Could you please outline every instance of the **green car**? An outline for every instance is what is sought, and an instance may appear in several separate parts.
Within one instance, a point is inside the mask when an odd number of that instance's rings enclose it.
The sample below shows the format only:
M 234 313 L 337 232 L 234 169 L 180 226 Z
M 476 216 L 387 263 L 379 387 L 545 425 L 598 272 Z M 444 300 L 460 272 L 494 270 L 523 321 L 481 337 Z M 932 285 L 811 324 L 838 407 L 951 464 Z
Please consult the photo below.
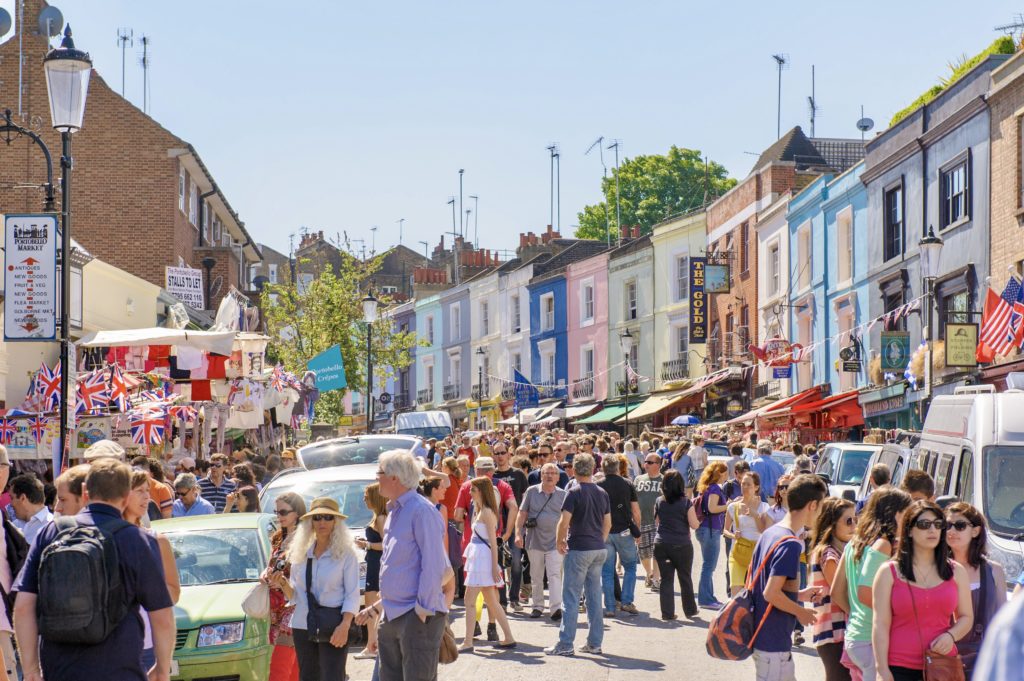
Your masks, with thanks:
M 181 596 L 174 609 L 177 628 L 171 678 L 186 681 L 213 678 L 226 681 L 264 681 L 268 676 L 272 648 L 268 639 L 268 620 L 247 618 L 240 605 L 267 565 L 270 553 L 269 536 L 274 527 L 275 516 L 253 513 L 231 513 L 160 520 L 152 523 L 153 530 L 167 537 L 173 547 L 181 586 Z

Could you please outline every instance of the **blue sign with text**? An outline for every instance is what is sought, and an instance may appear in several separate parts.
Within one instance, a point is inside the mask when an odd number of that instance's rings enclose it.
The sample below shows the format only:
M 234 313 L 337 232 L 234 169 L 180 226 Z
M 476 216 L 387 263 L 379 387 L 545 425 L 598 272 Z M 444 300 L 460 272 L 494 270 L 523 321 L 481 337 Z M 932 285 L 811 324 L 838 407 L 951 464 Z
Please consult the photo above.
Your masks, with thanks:
M 314 372 L 318 389 L 322 392 L 344 389 L 348 386 L 344 368 L 340 344 L 336 344 L 312 358 L 307 364 L 307 370 Z
M 536 387 L 529 382 L 519 371 L 514 371 L 513 379 L 515 383 L 515 412 L 518 413 L 524 409 L 537 407 L 539 402 L 539 393 Z

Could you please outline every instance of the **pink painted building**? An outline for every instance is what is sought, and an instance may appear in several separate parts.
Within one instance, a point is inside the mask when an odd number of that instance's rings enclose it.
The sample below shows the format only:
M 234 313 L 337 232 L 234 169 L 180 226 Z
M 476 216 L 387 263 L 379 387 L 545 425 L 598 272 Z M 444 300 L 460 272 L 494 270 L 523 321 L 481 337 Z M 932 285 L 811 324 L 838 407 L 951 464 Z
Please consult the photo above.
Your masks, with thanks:
M 607 395 L 609 378 L 607 370 L 608 347 L 608 250 L 596 255 L 569 265 L 566 270 L 567 325 L 569 404 L 577 407 L 593 403 Z

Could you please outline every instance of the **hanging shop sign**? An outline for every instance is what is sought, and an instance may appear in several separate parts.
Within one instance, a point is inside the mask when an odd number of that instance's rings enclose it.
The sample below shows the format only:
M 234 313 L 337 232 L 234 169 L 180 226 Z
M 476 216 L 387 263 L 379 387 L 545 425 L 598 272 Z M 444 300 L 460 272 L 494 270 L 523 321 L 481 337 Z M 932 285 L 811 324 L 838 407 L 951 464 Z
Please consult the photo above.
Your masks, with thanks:
M 690 300 L 690 318 L 689 343 L 707 344 L 707 304 L 705 286 L 706 257 L 691 257 L 690 262 L 689 292 Z
M 725 409 L 727 414 L 731 417 L 735 417 L 745 412 L 745 408 L 743 402 L 737 399 L 732 399 L 727 402 Z
M 772 375 L 773 379 L 789 379 L 791 375 L 792 366 L 785 366 L 783 367 L 772 367 Z
M 748 345 L 748 350 L 760 361 L 772 367 L 787 367 L 800 359 L 800 352 L 804 347 L 799 344 L 790 342 L 783 338 L 773 338 L 765 341 L 763 345 L 759 346 L 752 344 Z
M 909 332 L 903 331 L 882 331 L 881 336 L 881 367 L 883 371 L 904 371 L 910 359 L 910 345 Z
M 4 333 L 4 341 L 52 341 L 56 339 L 58 278 L 57 273 L 57 217 L 52 214 L 13 214 L 5 216 Z
M 321 392 L 326 392 L 347 388 L 347 383 L 340 344 L 336 344 L 310 359 L 307 364 L 307 370 L 315 375 L 315 387 Z
M 168 292 L 190 307 L 196 310 L 205 310 L 205 302 L 202 270 L 185 267 L 173 267 L 167 266 L 165 270 L 165 287 Z
M 841 370 L 844 372 L 859 373 L 861 369 L 861 361 L 858 346 L 854 345 L 845 347 L 841 350 L 839 354 L 841 362 Z
M 962 367 L 973 368 L 977 366 L 976 351 L 978 340 L 978 325 L 974 323 L 946 323 L 945 328 L 945 364 L 949 367 Z
M 730 265 L 726 264 L 707 264 L 705 267 L 705 294 L 711 294 L 728 293 L 730 289 Z

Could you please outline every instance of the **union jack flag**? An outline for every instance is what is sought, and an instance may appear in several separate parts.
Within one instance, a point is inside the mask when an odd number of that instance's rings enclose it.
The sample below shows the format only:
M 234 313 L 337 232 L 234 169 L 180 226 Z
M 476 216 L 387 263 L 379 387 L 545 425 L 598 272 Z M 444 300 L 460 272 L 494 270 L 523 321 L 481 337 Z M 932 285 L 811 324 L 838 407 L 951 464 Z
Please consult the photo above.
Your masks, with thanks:
M 41 415 L 37 415 L 29 419 L 29 427 L 34 439 L 37 444 L 41 442 L 45 433 L 46 427 L 50 419 Z
M 165 415 L 158 410 L 139 410 L 131 413 L 130 428 L 133 442 L 138 444 L 155 445 L 162 445 L 165 427 Z
M 110 401 L 110 392 L 106 383 L 103 371 L 95 371 L 85 376 L 77 385 L 79 400 L 76 407 L 76 414 L 97 411 L 108 406 Z
M 127 383 L 124 376 L 118 364 L 111 365 L 110 376 L 110 404 L 116 406 L 119 411 L 126 412 L 130 409 L 131 403 Z
M 270 381 L 270 385 L 276 392 L 283 392 L 286 386 L 284 372 L 282 365 L 278 364 L 273 370 Z
M 183 420 L 186 423 L 190 423 L 194 421 L 197 415 L 197 411 L 194 407 L 187 405 L 177 405 L 171 407 L 169 411 L 172 417 Z
M 14 420 L 3 418 L 0 421 L 0 443 L 5 444 L 9 444 L 16 433 L 16 425 Z
M 48 410 L 56 409 L 59 405 L 61 392 L 61 365 L 59 359 L 52 373 L 44 362 L 41 366 L 37 378 L 37 390 L 42 396 Z

